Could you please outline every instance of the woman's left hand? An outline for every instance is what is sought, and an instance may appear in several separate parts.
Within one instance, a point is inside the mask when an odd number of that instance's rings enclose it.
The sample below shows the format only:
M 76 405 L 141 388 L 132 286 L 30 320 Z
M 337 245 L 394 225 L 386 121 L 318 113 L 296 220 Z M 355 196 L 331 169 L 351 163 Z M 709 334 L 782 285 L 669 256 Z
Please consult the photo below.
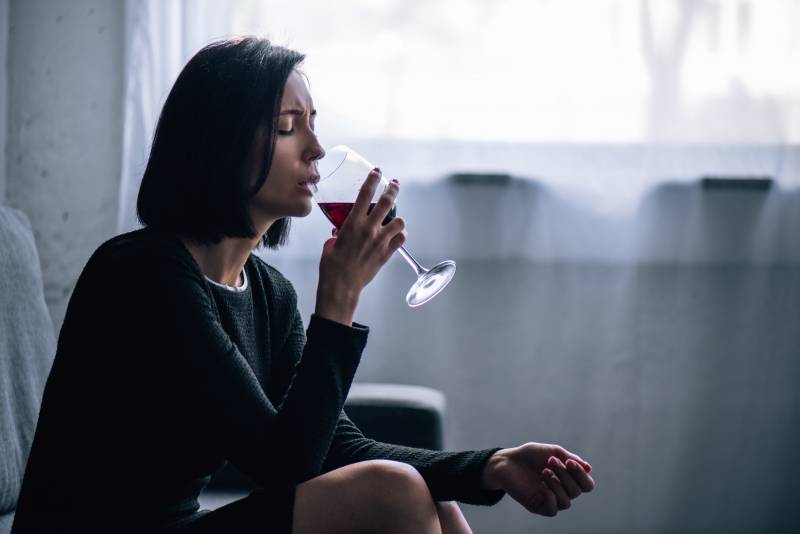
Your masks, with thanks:
M 554 517 L 558 512 L 569 508 L 573 499 L 594 489 L 595 483 L 589 473 L 592 469 L 591 465 L 578 456 L 557 445 L 528 442 L 522 446 L 497 451 L 487 462 L 483 475 L 484 487 L 491 489 L 502 489 L 532 513 Z

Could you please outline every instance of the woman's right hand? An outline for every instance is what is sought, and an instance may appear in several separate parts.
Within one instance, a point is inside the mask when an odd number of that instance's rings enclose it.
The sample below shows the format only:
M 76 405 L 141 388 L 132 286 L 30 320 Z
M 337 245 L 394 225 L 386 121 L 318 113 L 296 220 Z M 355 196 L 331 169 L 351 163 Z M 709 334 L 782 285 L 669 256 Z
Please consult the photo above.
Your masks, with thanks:
M 393 207 L 399 190 L 399 183 L 392 181 L 376 203 L 374 209 L 369 210 L 374 193 L 380 182 L 380 170 L 374 169 L 368 176 L 361 188 L 350 214 L 334 237 L 325 242 L 322 253 L 315 314 L 350 326 L 362 290 L 374 277 L 380 269 L 405 241 L 405 224 L 402 218 L 396 217 L 384 226 L 382 222 Z

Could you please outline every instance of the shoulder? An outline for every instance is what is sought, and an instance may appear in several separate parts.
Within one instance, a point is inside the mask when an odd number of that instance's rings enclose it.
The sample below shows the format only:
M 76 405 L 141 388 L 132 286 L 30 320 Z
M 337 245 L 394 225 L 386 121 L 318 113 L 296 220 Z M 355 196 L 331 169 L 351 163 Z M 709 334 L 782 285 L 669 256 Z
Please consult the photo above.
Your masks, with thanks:
M 204 278 L 194 259 L 177 236 L 168 235 L 144 228 L 116 236 L 101 244 L 89 259 L 81 276 L 117 291 L 148 293 L 161 290 L 174 291 L 181 289 L 202 296 L 206 290 Z
M 95 263 L 110 267 L 114 266 L 142 274 L 155 270 L 172 271 L 182 271 L 199 274 L 199 269 L 190 254 L 177 237 L 144 228 L 127 233 L 118 235 L 108 240 L 99 246 L 90 259 L 88 263 Z

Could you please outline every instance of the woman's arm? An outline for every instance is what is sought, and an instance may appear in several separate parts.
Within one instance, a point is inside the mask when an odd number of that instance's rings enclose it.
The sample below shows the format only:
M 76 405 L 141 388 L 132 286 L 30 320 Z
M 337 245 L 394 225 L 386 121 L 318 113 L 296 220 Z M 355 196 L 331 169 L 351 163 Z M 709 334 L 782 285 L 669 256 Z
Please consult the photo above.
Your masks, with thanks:
M 293 381 L 278 412 L 265 395 L 249 365 L 221 327 L 216 311 L 199 274 L 188 268 L 161 267 L 150 269 L 150 276 L 138 277 L 143 282 L 128 284 L 117 324 L 124 325 L 125 346 L 144 393 L 164 397 L 163 417 L 175 418 L 176 424 L 187 425 L 202 440 L 259 483 L 298 483 L 318 475 L 335 429 L 337 419 L 359 361 L 368 333 L 366 328 L 353 328 L 319 317 L 312 317 Z
M 456 500 L 464 503 L 482 505 L 494 505 L 505 495 L 505 491 L 484 489 L 482 480 L 484 467 L 489 459 L 499 448 L 472 451 L 446 452 L 387 444 L 366 438 L 342 410 L 331 447 L 322 469 L 325 472 L 360 461 L 376 459 L 385 459 L 403 462 L 415 467 L 425 479 L 434 499 L 438 501 Z

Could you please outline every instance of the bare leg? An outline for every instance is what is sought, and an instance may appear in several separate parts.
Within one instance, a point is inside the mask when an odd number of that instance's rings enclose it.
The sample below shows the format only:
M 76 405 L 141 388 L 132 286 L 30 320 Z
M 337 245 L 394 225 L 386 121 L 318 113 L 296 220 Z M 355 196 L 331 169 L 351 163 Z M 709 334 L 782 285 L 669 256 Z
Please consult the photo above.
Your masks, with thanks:
M 436 502 L 436 507 L 442 530 L 442 534 L 473 534 L 471 529 L 459 506 L 453 501 Z
M 317 477 L 299 485 L 296 492 L 293 527 L 293 534 L 313 533 L 318 534 L 369 534 L 373 533 L 390 534 L 442 534 L 437 509 L 423 478 L 413 467 L 403 463 L 385 460 L 375 460 L 352 464 Z

